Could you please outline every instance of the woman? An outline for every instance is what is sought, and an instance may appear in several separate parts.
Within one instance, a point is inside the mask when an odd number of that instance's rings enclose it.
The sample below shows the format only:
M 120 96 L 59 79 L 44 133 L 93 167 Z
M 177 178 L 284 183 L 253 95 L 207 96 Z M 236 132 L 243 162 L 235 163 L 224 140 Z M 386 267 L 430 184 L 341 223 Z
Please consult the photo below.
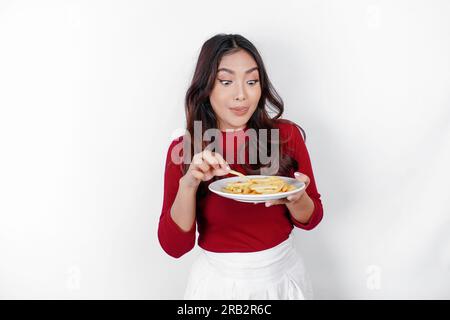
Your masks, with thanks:
M 299 127 L 292 122 L 280 119 L 284 109 L 283 103 L 270 82 L 260 55 L 252 43 L 242 36 L 219 34 L 206 41 L 202 47 L 191 84 L 187 92 L 185 102 L 187 126 L 186 134 L 171 142 L 166 159 L 163 206 L 158 229 L 158 238 L 163 249 L 171 256 L 178 258 L 194 248 L 198 225 L 200 254 L 192 267 L 184 299 L 312 299 L 312 292 L 300 257 L 294 249 L 292 231 L 294 226 L 309 231 L 318 225 L 323 215 L 322 204 L 316 186 L 307 149 Z M 244 203 L 221 197 L 208 191 L 209 182 L 226 177 L 230 168 L 245 174 L 261 174 L 270 167 L 277 169 L 272 175 L 295 177 L 306 184 L 305 189 L 286 198 L 261 204 Z M 261 150 L 272 153 L 279 152 L 276 165 L 264 163 L 259 159 L 254 163 L 248 163 L 248 152 Z M 198 140 L 198 127 L 201 139 L 206 130 L 219 129 L 219 135 L 215 150 L 207 149 L 206 142 Z M 267 129 L 268 140 L 261 135 L 254 144 L 245 139 L 247 132 L 253 129 L 257 132 L 262 129 Z M 242 161 L 236 161 L 243 150 L 245 154 Z M 275 113 L 271 118 L 269 110 Z

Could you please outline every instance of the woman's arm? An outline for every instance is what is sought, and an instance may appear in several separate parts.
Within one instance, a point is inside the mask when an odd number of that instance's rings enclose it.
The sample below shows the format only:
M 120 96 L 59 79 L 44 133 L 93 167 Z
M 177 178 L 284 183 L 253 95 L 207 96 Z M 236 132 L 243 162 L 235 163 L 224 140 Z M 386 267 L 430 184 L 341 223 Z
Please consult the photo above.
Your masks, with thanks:
M 306 186 L 305 191 L 302 196 L 298 200 L 291 203 L 287 206 L 290 213 L 292 222 L 296 227 L 307 230 L 314 229 L 321 221 L 323 217 L 323 207 L 321 199 L 321 195 L 318 191 L 308 150 L 301 134 L 297 127 L 294 125 L 292 129 L 292 140 L 295 146 L 294 156 L 299 165 L 298 170 L 301 174 L 295 176 L 296 178 L 306 182 Z
M 323 217 L 323 209 L 320 192 L 318 192 L 308 151 L 303 138 L 299 130 L 295 124 L 292 123 L 287 125 L 283 123 L 283 133 L 287 135 L 289 143 L 289 149 L 293 151 L 292 155 L 298 164 L 298 172 L 295 173 L 295 178 L 305 183 L 305 189 L 284 199 L 269 201 L 265 205 L 270 206 L 276 204 L 285 204 L 288 210 L 289 215 L 293 225 L 301 229 L 310 230 L 314 228 L 319 224 Z
M 183 177 L 181 165 L 175 164 L 172 158 L 172 150 L 180 141 L 174 141 L 169 148 L 166 161 L 164 184 L 164 194 L 163 205 L 158 230 L 158 238 L 161 246 L 167 254 L 173 257 L 178 258 L 191 250 L 195 246 L 196 226 L 196 192 L 201 181 L 206 181 L 217 175 L 224 175 L 228 173 L 227 165 L 220 155 L 205 151 L 194 156 L 188 170 Z
M 295 220 L 303 224 L 308 224 L 313 214 L 315 207 L 313 200 L 309 196 L 306 192 L 296 201 L 292 202 L 288 202 L 286 205 L 290 213 Z
M 192 227 L 190 230 L 182 229 L 172 217 L 171 210 L 174 203 L 179 194 L 181 177 L 183 177 L 182 168 L 180 163 L 180 159 L 172 159 L 172 151 L 180 143 L 182 143 L 182 139 L 178 139 L 173 141 L 168 150 L 166 161 L 164 176 L 163 201 L 157 234 L 159 242 L 163 250 L 169 255 L 175 258 L 178 258 L 191 250 L 195 246 L 196 226 L 195 222 L 191 223 Z
M 196 193 L 198 188 L 190 185 L 186 182 L 186 178 L 182 177 L 179 182 L 179 186 L 178 191 L 172 206 L 170 214 L 175 223 L 184 231 L 187 232 L 193 229 L 195 223 L 196 213 Z

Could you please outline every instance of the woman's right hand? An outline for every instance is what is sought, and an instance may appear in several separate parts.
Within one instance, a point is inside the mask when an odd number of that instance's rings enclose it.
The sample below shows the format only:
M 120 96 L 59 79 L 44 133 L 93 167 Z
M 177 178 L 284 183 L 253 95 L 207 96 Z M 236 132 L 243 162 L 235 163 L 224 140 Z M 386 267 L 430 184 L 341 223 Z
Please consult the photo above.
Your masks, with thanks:
M 225 175 L 229 173 L 230 167 L 219 153 L 214 153 L 209 150 L 205 150 L 201 152 L 194 155 L 191 163 L 185 175 L 180 179 L 180 183 L 188 187 L 197 188 L 202 181 L 207 181 L 211 179 L 215 176 L 221 176 Z

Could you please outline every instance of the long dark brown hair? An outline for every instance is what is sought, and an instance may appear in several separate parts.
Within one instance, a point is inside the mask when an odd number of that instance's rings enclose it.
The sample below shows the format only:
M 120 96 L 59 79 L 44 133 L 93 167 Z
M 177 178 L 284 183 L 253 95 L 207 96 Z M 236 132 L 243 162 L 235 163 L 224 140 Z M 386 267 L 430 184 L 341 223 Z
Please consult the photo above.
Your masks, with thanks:
M 194 137 L 194 121 L 201 121 L 202 127 L 202 136 L 205 131 L 212 128 L 218 128 L 218 122 L 210 102 L 209 97 L 214 85 L 219 65 L 223 56 L 234 53 L 240 50 L 244 50 L 252 56 L 258 66 L 261 91 L 261 96 L 256 109 L 247 123 L 247 128 L 253 128 L 257 132 L 261 129 L 267 129 L 268 144 L 260 143 L 258 138 L 256 144 L 251 147 L 267 149 L 267 155 L 271 153 L 271 144 L 270 129 L 276 128 L 275 121 L 281 117 L 284 111 L 284 104 L 282 99 L 271 84 L 262 59 L 256 47 L 246 38 L 238 34 L 217 34 L 205 42 L 202 47 L 197 62 L 192 81 L 185 97 L 186 127 L 190 137 Z M 279 169 L 277 175 L 286 175 L 291 168 L 297 166 L 294 160 L 283 152 L 286 141 L 277 141 L 279 148 Z M 257 164 L 242 164 L 247 174 L 260 174 L 261 168 L 267 166 L 260 163 L 259 158 Z M 194 138 L 190 141 L 191 155 L 194 156 Z M 183 168 L 183 174 L 188 170 L 189 164 L 184 163 Z M 203 151 L 207 145 L 208 141 L 201 141 Z M 302 132 L 306 140 L 306 133 L 301 127 L 294 123 Z M 245 141 L 245 148 L 249 147 L 249 141 Z M 269 117 L 269 110 L 274 113 L 273 117 Z

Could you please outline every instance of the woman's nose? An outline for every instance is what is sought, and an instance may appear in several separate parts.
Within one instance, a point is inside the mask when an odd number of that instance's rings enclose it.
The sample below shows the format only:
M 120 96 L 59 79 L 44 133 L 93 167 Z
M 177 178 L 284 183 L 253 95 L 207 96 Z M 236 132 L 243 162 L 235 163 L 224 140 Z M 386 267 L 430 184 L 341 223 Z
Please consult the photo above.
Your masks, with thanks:
M 237 92 L 235 94 L 235 100 L 241 101 L 246 99 L 246 94 L 245 89 L 243 85 L 238 85 L 237 88 Z

